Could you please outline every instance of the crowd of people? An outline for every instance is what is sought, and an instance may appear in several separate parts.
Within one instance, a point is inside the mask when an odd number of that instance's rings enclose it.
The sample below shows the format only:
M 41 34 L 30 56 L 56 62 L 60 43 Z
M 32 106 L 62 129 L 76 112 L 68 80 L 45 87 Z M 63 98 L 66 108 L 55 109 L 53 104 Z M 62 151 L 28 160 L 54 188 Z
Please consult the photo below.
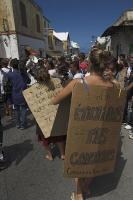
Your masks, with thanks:
M 114 84 L 118 88 L 123 89 L 127 91 L 127 99 L 123 119 L 123 123 L 124 127 L 128 130 L 130 139 L 133 139 L 133 129 L 132 131 L 133 123 L 133 54 L 131 54 L 127 57 L 122 53 L 117 59 L 109 52 L 94 47 L 91 51 L 88 58 L 86 57 L 84 53 L 80 53 L 78 56 L 66 58 L 62 56 L 57 59 L 52 57 L 46 58 L 38 58 L 34 51 L 30 51 L 28 57 L 24 60 L 12 59 L 8 59 L 0 58 L 0 102 L 1 106 L 0 115 L 2 112 L 11 118 L 13 117 L 13 111 L 15 114 L 16 128 L 22 130 L 26 129 L 27 125 L 27 113 L 28 107 L 25 100 L 23 95 L 23 91 L 27 88 L 32 86 L 35 82 L 40 82 L 44 84 L 50 80 L 50 78 L 59 78 L 64 88 L 53 100 L 52 103 L 55 105 L 61 103 L 63 99 L 71 95 L 75 83 L 81 80 L 85 79 L 88 85 L 94 85 L 105 86 L 108 88 L 114 87 Z M 57 143 L 59 148 L 62 160 L 66 159 L 65 158 L 65 146 L 66 136 L 60 136 L 45 138 L 40 129 L 38 124 L 36 124 L 36 133 L 38 136 L 38 140 L 42 142 L 44 146 L 47 151 L 46 159 L 53 160 L 53 157 L 50 144 Z M 72 200 L 76 199 L 81 200 L 83 199 L 83 194 L 89 191 L 88 187 L 93 179 L 75 179 L 76 182 L 77 192 L 72 194 Z M 4 165 L 3 139 L 3 132 L 2 128 L 1 117 L 0 118 L 0 166 Z

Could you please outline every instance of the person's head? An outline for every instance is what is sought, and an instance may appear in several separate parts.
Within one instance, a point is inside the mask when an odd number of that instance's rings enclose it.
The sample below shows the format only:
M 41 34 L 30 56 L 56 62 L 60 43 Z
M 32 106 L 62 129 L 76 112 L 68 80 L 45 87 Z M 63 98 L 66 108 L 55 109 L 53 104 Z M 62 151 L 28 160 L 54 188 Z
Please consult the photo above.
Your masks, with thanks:
M 18 69 L 19 67 L 19 60 L 16 58 L 12 59 L 10 62 L 10 66 L 14 69 Z
M 119 57 L 120 60 L 125 60 L 126 58 L 125 54 L 120 54 Z
M 94 72 L 95 73 L 104 79 L 108 79 L 109 77 L 107 76 L 109 76 L 117 69 L 115 69 L 117 61 L 118 60 L 114 59 L 110 52 L 99 49 L 93 49 L 90 54 L 90 66 L 91 72 Z
M 49 61 L 47 66 L 48 70 L 55 69 L 55 65 L 54 65 L 53 61 Z
M 18 66 L 20 70 L 26 70 L 26 60 L 20 60 L 19 62 L 19 66 Z
M 109 59 L 108 64 L 107 62 L 107 67 L 105 69 L 104 74 L 104 78 L 108 80 L 109 79 L 114 79 L 116 75 L 119 68 L 119 63 L 118 65 L 117 59 L 111 56 Z
M 47 58 L 44 58 L 44 65 L 47 64 L 48 60 Z
M 74 56 L 73 61 L 78 61 L 79 63 L 79 58 L 76 56 Z
M 133 69 L 130 74 L 130 79 L 132 79 L 133 81 Z
M 61 64 L 65 62 L 65 57 L 63 56 L 59 57 L 58 60 L 59 64 Z
M 85 60 L 85 53 L 80 53 L 79 56 L 79 61 L 82 62 Z
M 38 59 L 38 63 L 40 66 L 44 66 L 44 60 L 42 59 Z
M 7 58 L 3 58 L 1 61 L 1 65 L 3 68 L 7 68 L 9 63 L 9 59 Z
M 54 66 L 57 66 L 58 62 L 59 61 L 55 58 L 53 58 L 53 62 Z
M 79 61 L 74 61 L 72 62 L 71 62 L 70 66 L 70 70 L 72 73 L 73 74 L 74 74 L 80 71 Z
M 66 62 L 70 65 L 70 64 L 72 61 L 71 57 L 67 57 L 69 58 L 66 58 Z
M 42 83 L 46 83 L 50 80 L 50 76 L 48 72 L 44 67 L 40 67 L 38 66 L 36 71 L 35 78 L 38 82 Z
M 126 59 L 122 59 L 124 60 L 119 60 L 119 64 L 120 68 L 119 71 L 120 71 L 125 68 L 128 68 L 128 61 L 127 63 Z

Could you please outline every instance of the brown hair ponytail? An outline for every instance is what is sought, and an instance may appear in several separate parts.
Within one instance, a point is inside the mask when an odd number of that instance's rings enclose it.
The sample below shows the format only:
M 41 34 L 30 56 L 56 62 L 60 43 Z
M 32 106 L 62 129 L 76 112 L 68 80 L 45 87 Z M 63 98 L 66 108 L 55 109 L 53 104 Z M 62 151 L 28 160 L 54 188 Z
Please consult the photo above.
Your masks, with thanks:
M 40 83 L 46 83 L 50 80 L 50 76 L 48 72 L 44 67 L 39 67 L 41 68 L 38 68 L 36 72 L 35 79 Z
M 105 79 L 104 75 L 104 71 L 108 68 L 110 61 L 111 59 L 112 61 L 112 56 L 110 52 L 101 50 L 101 49 L 96 48 L 94 49 L 90 52 L 90 60 L 91 68 L 91 72 L 94 72 L 100 76 L 104 79 Z

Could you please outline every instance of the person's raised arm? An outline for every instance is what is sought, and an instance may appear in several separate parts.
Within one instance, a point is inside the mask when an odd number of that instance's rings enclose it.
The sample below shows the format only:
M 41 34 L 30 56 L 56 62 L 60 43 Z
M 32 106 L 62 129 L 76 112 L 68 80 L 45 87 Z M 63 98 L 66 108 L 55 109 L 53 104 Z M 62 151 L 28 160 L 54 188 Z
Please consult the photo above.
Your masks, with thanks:
M 66 87 L 62 89 L 56 97 L 52 100 L 52 104 L 56 105 L 57 104 L 58 104 L 65 98 L 71 94 L 74 86 L 78 80 L 79 79 L 74 79 L 76 80 L 72 80 Z

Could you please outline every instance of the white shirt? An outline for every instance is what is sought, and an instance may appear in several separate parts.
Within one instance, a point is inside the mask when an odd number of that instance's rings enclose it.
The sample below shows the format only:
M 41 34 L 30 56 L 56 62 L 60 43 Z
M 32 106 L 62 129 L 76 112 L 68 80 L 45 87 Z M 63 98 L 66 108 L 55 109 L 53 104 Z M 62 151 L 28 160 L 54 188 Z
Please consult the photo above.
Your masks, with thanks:
M 90 76 L 90 72 L 87 72 L 85 75 L 85 77 Z
M 28 83 L 29 86 L 35 85 L 33 84 L 37 83 L 37 81 L 29 72 L 28 75 L 31 81 L 29 85 Z
M 2 70 L 3 71 L 6 73 L 7 73 L 11 70 L 9 68 L 3 67 Z
M 73 78 L 74 79 L 82 79 L 84 77 L 82 73 L 76 73 Z
M 131 67 L 128 67 L 127 72 L 127 78 L 129 78 L 132 70 Z
M 48 72 L 50 75 L 50 76 L 54 77 L 58 76 L 57 75 L 56 69 L 50 69 L 52 70 L 48 70 Z

